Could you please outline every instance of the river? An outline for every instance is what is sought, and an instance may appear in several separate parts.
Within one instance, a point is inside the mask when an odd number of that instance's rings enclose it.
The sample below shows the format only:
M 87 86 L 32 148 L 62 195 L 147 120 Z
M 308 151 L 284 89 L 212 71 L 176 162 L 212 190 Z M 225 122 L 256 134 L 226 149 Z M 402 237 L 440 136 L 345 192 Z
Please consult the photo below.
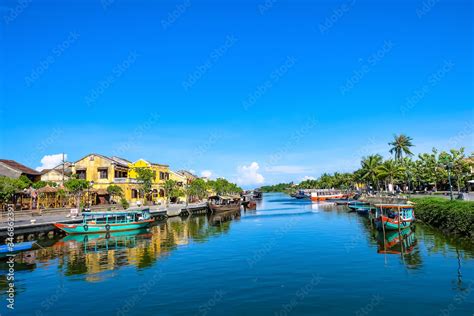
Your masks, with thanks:
M 368 219 L 331 204 L 313 204 L 309 201 L 295 200 L 284 194 L 264 194 L 264 199 L 258 203 L 257 211 L 234 212 L 213 216 L 204 215 L 187 218 L 172 218 L 147 230 L 116 234 L 107 239 L 102 236 L 68 236 L 61 239 L 45 239 L 38 242 L 42 248 L 18 254 L 15 259 L 14 274 L 15 282 L 14 311 L 8 310 L 6 298 L 8 265 L 0 261 L 1 315 L 283 315 L 463 315 L 474 315 L 474 244 L 443 236 L 435 230 L 419 223 L 413 229 L 403 230 L 401 239 L 397 232 L 384 236 L 373 229 Z

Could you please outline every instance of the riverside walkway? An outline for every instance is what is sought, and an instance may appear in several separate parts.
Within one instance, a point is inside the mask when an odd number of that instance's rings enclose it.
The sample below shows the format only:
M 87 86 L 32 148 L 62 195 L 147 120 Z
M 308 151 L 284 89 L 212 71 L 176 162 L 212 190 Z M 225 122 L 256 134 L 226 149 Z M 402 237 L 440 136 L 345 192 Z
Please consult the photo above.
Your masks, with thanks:
M 49 210 L 40 215 L 35 212 L 29 211 L 24 211 L 16 213 L 13 223 L 15 238 L 26 239 L 30 239 L 47 234 L 53 235 L 61 232 L 53 224 L 59 222 L 64 223 L 78 223 L 82 221 L 81 213 L 77 217 L 71 218 L 69 209 L 61 209 L 53 211 Z M 192 214 L 207 212 L 207 203 L 201 202 L 202 203 L 180 204 L 172 204 L 168 207 L 158 206 L 150 206 L 150 215 L 158 221 L 166 220 L 166 218 L 176 216 L 188 216 Z M 11 219 L 4 214 L 0 218 L 0 239 L 7 238 L 8 226 L 11 226 Z M 95 208 L 91 211 L 106 211 L 108 208 Z M 132 211 L 134 208 L 130 208 Z

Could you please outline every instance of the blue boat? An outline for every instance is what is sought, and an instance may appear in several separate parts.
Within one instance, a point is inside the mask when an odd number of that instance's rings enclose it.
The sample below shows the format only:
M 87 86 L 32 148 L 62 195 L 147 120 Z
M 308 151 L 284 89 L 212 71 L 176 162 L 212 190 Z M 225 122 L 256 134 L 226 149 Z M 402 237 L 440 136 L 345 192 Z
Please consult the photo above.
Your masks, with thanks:
M 360 207 L 363 206 L 369 206 L 370 204 L 366 202 L 358 201 L 353 201 L 346 205 L 352 210 L 355 211 Z
M 55 226 L 69 234 L 83 234 L 106 233 L 139 229 L 149 227 L 153 220 L 150 215 L 149 209 L 145 209 L 141 210 L 116 212 L 99 212 L 83 213 L 83 222 L 80 224 L 74 224 L 54 223 Z
M 36 241 L 30 241 L 26 242 L 14 243 L 12 248 L 10 249 L 7 244 L 3 245 L 0 246 L 0 254 L 14 253 L 17 252 L 28 250 L 30 250 L 33 246 Z

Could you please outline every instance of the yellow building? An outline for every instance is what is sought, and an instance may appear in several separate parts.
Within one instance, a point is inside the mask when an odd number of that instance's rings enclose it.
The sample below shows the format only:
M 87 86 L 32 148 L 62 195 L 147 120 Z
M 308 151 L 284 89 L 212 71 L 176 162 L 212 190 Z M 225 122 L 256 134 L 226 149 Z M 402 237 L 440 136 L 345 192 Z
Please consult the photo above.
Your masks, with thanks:
M 140 159 L 135 162 L 129 164 L 129 176 L 130 180 L 136 182 L 137 176 L 137 169 L 143 168 L 150 169 L 154 172 L 155 176 L 152 185 L 152 194 L 148 196 L 149 202 L 158 203 L 164 204 L 166 199 L 165 194 L 164 185 L 165 181 L 170 179 L 170 170 L 168 165 L 153 163 L 147 161 L 143 159 Z M 138 191 L 135 190 L 131 192 L 130 200 L 132 203 L 140 200 L 142 201 L 144 197 L 139 195 Z
M 84 179 L 91 183 L 93 189 L 97 196 L 98 201 L 92 203 L 106 203 L 108 198 L 107 189 L 108 185 L 117 185 L 121 187 L 125 194 L 125 199 L 130 200 L 131 190 L 139 186 L 137 184 L 132 182 L 128 177 L 130 162 L 122 158 L 114 157 L 108 157 L 98 154 L 89 154 L 72 164 L 71 169 L 73 174 L 79 179 Z

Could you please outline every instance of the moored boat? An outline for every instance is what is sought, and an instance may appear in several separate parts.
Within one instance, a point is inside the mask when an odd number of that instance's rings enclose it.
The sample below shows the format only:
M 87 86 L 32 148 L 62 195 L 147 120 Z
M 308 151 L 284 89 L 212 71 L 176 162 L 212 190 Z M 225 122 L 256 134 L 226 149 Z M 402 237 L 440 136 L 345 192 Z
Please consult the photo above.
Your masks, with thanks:
M 9 245 L 8 244 L 0 245 L 0 257 L 7 256 L 5 255 L 16 253 L 27 250 L 30 250 L 36 242 L 37 241 L 28 241 L 26 242 L 20 242 Z
M 311 193 L 311 200 L 314 202 L 318 202 L 325 201 L 333 199 L 341 199 L 348 196 L 339 191 L 340 190 L 321 189 L 317 189 L 319 190 L 313 190 Z
M 233 211 L 240 210 L 241 202 L 240 197 L 236 196 L 223 196 L 215 195 L 217 196 L 212 196 L 208 198 L 208 206 L 212 213 L 226 211 Z
M 83 213 L 83 221 L 79 224 L 73 224 L 55 223 L 54 225 L 58 228 L 69 234 L 81 234 L 104 233 L 139 229 L 148 227 L 154 220 L 150 216 L 149 209 L 142 209 L 144 210 L 139 210 L 115 212 L 99 212 Z
M 375 224 L 378 230 L 395 230 L 402 229 L 409 226 L 414 222 L 415 218 L 413 207 L 413 205 L 407 204 L 376 204 L 375 219 Z
M 366 202 L 358 201 L 353 201 L 347 204 L 347 205 L 350 209 L 355 211 L 356 210 L 360 207 L 363 206 L 369 206 L 370 204 Z

